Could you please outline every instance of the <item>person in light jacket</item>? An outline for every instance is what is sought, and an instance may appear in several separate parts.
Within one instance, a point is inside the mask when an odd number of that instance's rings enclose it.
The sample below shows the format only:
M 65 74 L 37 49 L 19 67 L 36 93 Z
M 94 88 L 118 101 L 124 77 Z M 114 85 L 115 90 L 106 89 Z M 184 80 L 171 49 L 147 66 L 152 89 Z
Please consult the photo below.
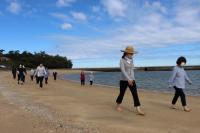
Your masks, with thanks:
M 184 69 L 184 65 L 185 65 L 187 61 L 186 62 L 186 58 L 181 56 L 181 57 L 178 58 L 176 62 L 177 63 L 177 67 L 176 65 L 173 70 L 172 75 L 169 81 L 169 87 L 172 88 L 172 86 L 175 90 L 175 94 L 172 101 L 172 109 L 175 109 L 175 105 L 179 97 L 181 98 L 181 101 L 184 111 L 188 112 L 191 110 L 187 107 L 186 100 L 184 91 L 185 87 L 185 81 L 186 81 L 190 84 L 192 84 L 192 82 L 187 75 L 186 71 Z
M 140 101 L 138 96 L 136 83 L 133 69 L 134 69 L 133 59 L 132 59 L 134 54 L 136 54 L 136 52 L 132 46 L 127 46 L 125 50 L 121 50 L 123 53 L 123 55 L 120 61 L 121 76 L 120 83 L 120 91 L 119 96 L 118 96 L 116 101 L 117 105 L 117 111 L 121 112 L 122 110 L 121 105 L 124 95 L 126 91 L 126 90 L 128 86 L 131 92 L 133 97 L 134 105 L 136 108 L 138 114 L 141 115 L 145 115 L 145 113 L 141 110 L 140 105 L 141 107 Z
M 36 75 L 37 75 L 40 87 L 42 88 L 43 86 L 43 81 L 45 74 L 46 76 L 46 71 L 44 66 L 42 65 L 44 64 L 40 64 L 37 68 L 35 74 Z
M 33 80 L 35 72 L 34 69 L 31 69 L 30 72 L 30 76 L 32 82 Z
M 91 87 L 93 84 L 94 80 L 94 76 L 93 72 L 90 72 L 89 76 L 89 80 Z

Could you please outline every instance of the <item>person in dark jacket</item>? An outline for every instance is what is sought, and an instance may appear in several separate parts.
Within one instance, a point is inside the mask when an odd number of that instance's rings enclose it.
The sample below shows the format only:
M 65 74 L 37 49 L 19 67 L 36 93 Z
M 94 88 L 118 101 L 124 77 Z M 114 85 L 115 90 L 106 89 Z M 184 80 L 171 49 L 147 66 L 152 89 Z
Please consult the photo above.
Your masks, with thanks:
M 17 69 L 13 64 L 12 69 L 13 80 L 14 79 L 16 79 Z
M 57 78 L 57 72 L 55 72 L 57 71 L 53 72 L 53 75 L 55 82 Z

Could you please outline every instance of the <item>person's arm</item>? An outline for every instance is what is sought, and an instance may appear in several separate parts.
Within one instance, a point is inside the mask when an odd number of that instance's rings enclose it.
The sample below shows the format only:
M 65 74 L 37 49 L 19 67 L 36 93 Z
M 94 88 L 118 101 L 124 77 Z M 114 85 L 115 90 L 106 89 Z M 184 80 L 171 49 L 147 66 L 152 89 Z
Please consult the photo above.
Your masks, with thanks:
M 185 80 L 190 84 L 192 84 L 192 82 L 189 78 L 186 72 L 185 73 Z
M 177 73 L 177 69 L 175 67 L 172 72 L 172 75 L 170 79 L 169 80 L 169 87 L 172 87 L 172 84 L 175 79 Z
M 38 72 L 38 67 L 35 71 L 34 76 L 36 76 Z
M 124 63 L 122 59 L 120 61 L 120 67 L 121 71 L 125 77 L 129 80 L 132 80 L 126 72 L 125 69 Z
M 48 74 L 47 73 L 47 72 L 44 67 L 43 72 L 44 70 L 44 75 Z

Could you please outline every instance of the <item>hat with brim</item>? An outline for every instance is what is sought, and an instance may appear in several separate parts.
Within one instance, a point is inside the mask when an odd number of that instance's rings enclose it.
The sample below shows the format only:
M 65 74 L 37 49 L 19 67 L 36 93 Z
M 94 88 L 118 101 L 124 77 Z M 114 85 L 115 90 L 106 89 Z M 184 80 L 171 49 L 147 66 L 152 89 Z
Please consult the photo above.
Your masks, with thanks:
M 120 51 L 128 54 L 137 54 L 138 52 L 134 50 L 135 49 L 131 46 L 127 46 L 125 50 L 122 50 Z

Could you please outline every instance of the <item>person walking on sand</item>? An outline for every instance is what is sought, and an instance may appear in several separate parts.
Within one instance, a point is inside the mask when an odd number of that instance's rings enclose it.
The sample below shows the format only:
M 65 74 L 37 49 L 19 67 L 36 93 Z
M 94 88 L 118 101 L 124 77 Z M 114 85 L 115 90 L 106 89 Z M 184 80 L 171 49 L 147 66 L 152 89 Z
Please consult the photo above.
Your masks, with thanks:
M 47 67 L 45 68 L 46 72 L 46 73 L 44 77 L 45 79 L 45 84 L 48 84 L 48 81 L 49 71 Z
M 94 76 L 93 72 L 90 72 L 89 79 L 90 84 L 92 87 L 94 80 Z
M 23 64 L 22 66 L 23 70 L 25 74 L 24 73 L 22 80 L 24 84 L 25 82 L 25 76 L 27 73 L 26 68 Z
M 117 111 L 121 112 L 122 110 L 121 105 L 124 95 L 126 91 L 126 90 L 128 86 L 131 92 L 133 97 L 134 105 L 136 108 L 138 114 L 141 115 L 145 115 L 145 113 L 141 110 L 140 105 L 141 107 L 140 101 L 138 95 L 136 83 L 133 69 L 134 69 L 133 59 L 133 55 L 137 53 L 132 46 L 127 46 L 125 50 L 121 50 L 122 53 L 123 51 L 123 55 L 120 61 L 121 76 L 120 83 L 120 91 L 119 96 L 118 96 L 116 101 L 117 105 Z
M 46 73 L 45 66 L 44 68 L 43 64 L 41 64 L 37 67 L 35 75 L 36 74 L 37 75 L 40 87 L 42 88 L 43 86 L 43 80 Z
M 25 73 L 22 65 L 20 63 L 18 70 L 17 68 L 18 78 L 18 84 L 19 84 L 23 85 L 24 81 L 24 79 Z
M 16 75 L 17 71 L 16 67 L 13 65 L 12 67 L 12 71 L 13 79 L 16 79 Z
M 56 81 L 57 77 L 57 72 L 55 72 L 57 71 L 53 72 L 54 81 Z
M 176 65 L 173 70 L 172 75 L 169 81 L 169 87 L 172 88 L 172 86 L 175 90 L 175 94 L 173 98 L 171 108 L 174 109 L 175 109 L 175 105 L 179 97 L 181 98 L 181 101 L 184 111 L 189 112 L 190 110 L 187 106 L 186 101 L 185 94 L 183 90 L 185 89 L 185 81 L 187 81 L 191 86 L 192 82 L 187 75 L 186 70 L 185 72 L 184 67 L 187 61 L 186 62 L 186 58 L 181 56 L 181 57 L 178 58 L 176 62 L 177 63 L 177 67 Z
M 81 71 L 80 76 L 81 86 L 84 86 L 85 84 L 85 75 L 84 71 Z
M 30 72 L 30 76 L 32 82 L 33 80 L 35 72 L 34 69 L 31 69 Z

